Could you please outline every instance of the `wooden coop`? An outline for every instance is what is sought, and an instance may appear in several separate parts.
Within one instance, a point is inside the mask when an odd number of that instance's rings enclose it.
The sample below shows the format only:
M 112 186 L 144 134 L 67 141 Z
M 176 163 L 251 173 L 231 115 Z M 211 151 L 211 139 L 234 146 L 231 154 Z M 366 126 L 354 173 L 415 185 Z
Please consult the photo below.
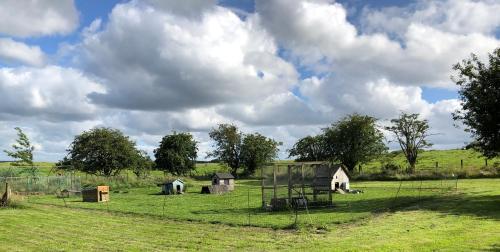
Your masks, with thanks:
M 94 188 L 89 188 L 83 189 L 81 193 L 82 193 L 83 201 L 86 202 L 108 202 L 110 199 L 110 195 L 109 186 L 98 186 Z
M 262 207 L 269 210 L 281 210 L 289 208 L 302 208 L 329 207 L 333 207 L 333 199 L 332 195 L 338 185 L 338 189 L 342 184 L 345 188 L 349 186 L 345 179 L 348 178 L 344 168 L 340 165 L 332 165 L 322 162 L 305 162 L 303 163 L 277 164 L 266 167 L 261 170 L 262 184 Z
M 212 178 L 212 185 L 222 185 L 227 186 L 227 187 L 229 191 L 233 191 L 234 189 L 235 182 L 235 178 L 232 174 L 228 173 L 215 173 Z
M 180 179 L 176 179 L 174 180 L 166 181 L 166 182 L 158 184 L 157 185 L 161 187 L 161 193 L 167 195 L 179 194 L 183 194 L 184 192 L 184 182 Z
M 228 173 L 215 173 L 212 177 L 212 185 L 208 186 L 202 186 L 201 193 L 204 194 L 222 194 L 230 192 L 234 190 L 235 186 L 235 178 L 232 174 Z

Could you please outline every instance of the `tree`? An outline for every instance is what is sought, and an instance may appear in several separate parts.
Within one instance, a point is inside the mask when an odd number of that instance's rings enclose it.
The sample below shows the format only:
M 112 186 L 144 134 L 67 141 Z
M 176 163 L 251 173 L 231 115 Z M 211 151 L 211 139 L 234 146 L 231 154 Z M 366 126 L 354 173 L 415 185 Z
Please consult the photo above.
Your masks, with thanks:
M 183 175 L 195 169 L 197 154 L 197 144 L 190 133 L 175 133 L 163 137 L 159 147 L 154 150 L 156 168 L 165 172 L 169 172 L 176 175 Z
M 376 119 L 369 116 L 364 116 L 357 114 L 352 114 L 335 123 L 330 127 L 323 129 L 325 140 L 327 153 L 332 161 L 338 161 L 347 167 L 349 171 L 353 171 L 357 164 L 366 163 L 385 152 L 387 148 L 383 142 L 384 137 L 381 131 L 376 126 Z
M 36 149 L 32 146 L 28 136 L 18 127 L 13 128 L 17 131 L 17 136 L 16 143 L 12 144 L 13 151 L 5 150 L 3 151 L 10 157 L 14 158 L 16 161 L 11 164 L 14 166 L 25 166 L 24 171 L 32 176 L 36 176 L 38 172 L 37 166 L 34 166 L 33 159 L 33 151 Z
M 325 140 L 324 135 L 319 135 L 315 136 L 307 136 L 303 138 L 298 140 L 290 150 L 288 150 L 289 154 L 289 157 L 298 157 L 294 160 L 303 162 L 304 161 L 322 161 L 328 159 L 328 154 L 326 151 Z
M 459 87 L 459 93 L 462 109 L 458 110 L 453 113 L 454 120 L 461 121 L 467 126 L 466 131 L 471 133 L 475 139 L 474 146 L 488 158 L 492 158 L 500 155 L 500 56 L 500 48 L 498 48 L 490 55 L 488 64 L 480 62 L 477 56 L 472 54 L 470 58 L 454 65 L 453 69 L 458 71 L 458 75 L 451 78 Z
M 241 147 L 241 154 L 240 152 L 241 163 L 244 165 L 246 174 L 252 174 L 258 168 L 265 164 L 273 161 L 277 156 L 279 151 L 278 146 L 282 144 L 272 139 L 266 137 L 258 133 L 253 134 L 245 135 Z
M 86 173 L 110 176 L 118 174 L 121 170 L 132 167 L 136 163 L 138 150 L 135 147 L 135 143 L 126 136 L 120 131 L 116 129 L 106 128 L 94 128 L 75 137 L 68 150 L 68 159 L 75 168 Z
M 151 159 L 147 153 L 146 151 L 140 150 L 136 152 L 135 159 L 132 169 L 133 173 L 139 178 L 140 177 L 144 177 L 148 175 L 149 173 L 153 168 L 155 164 Z
M 416 164 L 419 151 L 423 150 L 425 148 L 433 145 L 426 139 L 431 135 L 428 133 L 429 127 L 427 120 L 418 120 L 419 114 L 413 114 L 401 113 L 400 117 L 391 120 L 392 126 L 386 127 L 386 129 L 394 134 L 406 158 L 409 165 L 409 172 L 412 173 L 415 171 L 415 164 Z
M 241 164 L 240 161 L 240 155 L 243 135 L 238 129 L 235 125 L 229 124 L 219 124 L 217 128 L 212 129 L 209 133 L 210 138 L 215 142 L 215 150 L 208 153 L 207 157 L 213 157 L 227 164 L 231 169 L 231 173 L 235 176 Z

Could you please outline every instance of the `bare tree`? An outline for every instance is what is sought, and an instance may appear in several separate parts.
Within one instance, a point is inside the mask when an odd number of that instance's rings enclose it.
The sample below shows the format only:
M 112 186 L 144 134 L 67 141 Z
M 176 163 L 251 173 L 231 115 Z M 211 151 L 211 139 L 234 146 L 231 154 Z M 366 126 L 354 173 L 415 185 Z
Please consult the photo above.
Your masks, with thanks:
M 433 145 L 426 139 L 431 135 L 428 133 L 429 127 L 427 120 L 418 120 L 419 114 L 413 114 L 401 113 L 398 119 L 391 119 L 392 126 L 385 128 L 394 134 L 408 162 L 409 166 L 409 172 L 414 173 L 415 169 L 415 165 L 417 161 L 418 153 L 420 150 Z

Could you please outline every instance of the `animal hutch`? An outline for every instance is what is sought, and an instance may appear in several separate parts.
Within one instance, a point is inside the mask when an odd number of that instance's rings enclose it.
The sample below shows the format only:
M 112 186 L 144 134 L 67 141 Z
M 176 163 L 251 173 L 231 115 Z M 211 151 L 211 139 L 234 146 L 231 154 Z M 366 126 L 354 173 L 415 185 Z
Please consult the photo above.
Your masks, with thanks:
M 89 188 L 83 189 L 81 193 L 82 193 L 83 201 L 86 202 L 105 202 L 109 201 L 110 197 L 109 190 L 109 186 L 98 186 L 94 188 Z
M 222 185 L 227 186 L 227 187 L 229 191 L 233 191 L 234 189 L 234 181 L 235 177 L 232 174 L 228 173 L 215 173 L 212 178 L 212 185 Z
M 340 165 L 332 165 L 322 162 L 305 162 L 303 163 L 292 163 L 288 164 L 282 163 L 265 167 L 261 170 L 262 184 L 262 207 L 269 210 L 280 210 L 288 208 L 303 208 L 326 207 L 333 207 L 332 195 L 335 190 L 336 182 L 340 186 L 339 177 L 345 173 L 345 169 Z M 343 181 L 344 185 L 348 187 L 348 182 Z M 333 179 L 337 176 L 337 180 Z
M 167 181 L 163 183 L 157 185 L 161 187 L 161 193 L 164 194 L 168 195 L 177 194 L 183 194 L 184 192 L 184 182 L 180 179 L 174 179 L 176 180 Z
M 232 174 L 228 173 L 215 173 L 212 177 L 212 185 L 210 186 L 203 186 L 201 192 L 203 194 L 221 194 L 229 192 L 234 190 L 235 183 L 234 181 L 235 177 Z

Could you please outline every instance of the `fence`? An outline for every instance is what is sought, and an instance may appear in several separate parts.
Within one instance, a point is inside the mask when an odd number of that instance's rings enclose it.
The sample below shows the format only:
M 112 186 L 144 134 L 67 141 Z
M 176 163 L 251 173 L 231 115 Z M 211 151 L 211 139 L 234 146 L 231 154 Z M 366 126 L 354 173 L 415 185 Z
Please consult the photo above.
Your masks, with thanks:
M 28 177 L 0 177 L 0 184 L 10 183 L 9 184 L 12 190 L 12 192 L 20 194 L 51 194 L 58 193 L 63 190 L 74 191 L 81 191 L 81 182 L 80 177 L 70 175 L 68 176 L 50 176 Z

